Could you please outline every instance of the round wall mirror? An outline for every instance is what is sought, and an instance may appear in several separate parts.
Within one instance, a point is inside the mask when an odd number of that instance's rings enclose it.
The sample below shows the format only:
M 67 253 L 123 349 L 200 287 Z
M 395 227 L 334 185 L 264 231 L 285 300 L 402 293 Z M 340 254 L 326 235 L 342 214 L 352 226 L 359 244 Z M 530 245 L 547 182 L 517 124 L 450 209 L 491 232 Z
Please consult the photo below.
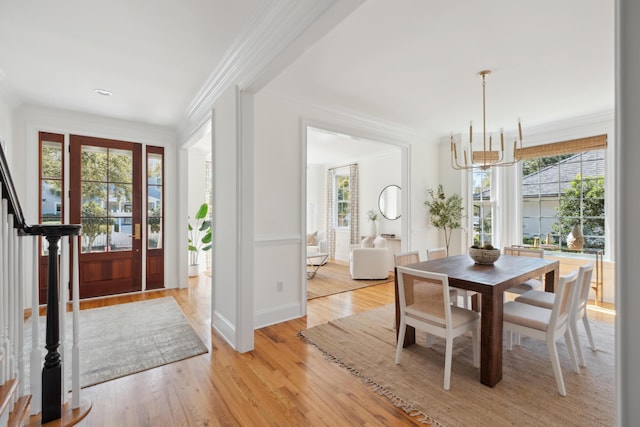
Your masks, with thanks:
M 378 203 L 379 210 L 384 217 L 389 220 L 395 220 L 401 217 L 401 188 L 396 185 L 388 185 L 380 192 Z

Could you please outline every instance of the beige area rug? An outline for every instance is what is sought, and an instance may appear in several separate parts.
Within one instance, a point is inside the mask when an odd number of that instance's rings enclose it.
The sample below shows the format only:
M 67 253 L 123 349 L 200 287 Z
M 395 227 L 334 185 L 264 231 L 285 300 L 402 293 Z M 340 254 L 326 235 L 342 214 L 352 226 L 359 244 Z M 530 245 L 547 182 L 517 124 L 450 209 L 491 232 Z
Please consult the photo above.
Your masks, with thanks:
M 394 281 L 394 274 L 390 273 L 388 279 L 374 280 L 355 280 L 350 277 L 348 265 L 329 260 L 325 265 L 321 266 L 316 273 L 313 279 L 307 279 L 307 300 L 335 294 L 389 282 Z
M 174 298 L 166 297 L 79 311 L 80 327 L 80 359 L 81 387 L 85 387 L 178 361 L 208 352 L 207 348 L 188 322 Z M 71 361 L 72 337 L 72 328 L 71 313 L 67 313 L 65 347 Z M 31 342 L 31 321 L 25 323 L 25 358 L 28 366 Z M 39 319 L 39 340 L 43 349 L 43 361 L 46 353 L 44 349 L 46 317 L 42 315 Z M 68 364 L 66 375 L 70 385 L 71 370 Z
M 444 340 L 435 337 L 432 349 L 424 347 L 425 337 L 417 333 L 418 344 L 404 349 L 400 366 L 394 363 L 395 345 L 394 317 L 393 304 L 311 328 L 300 333 L 306 341 L 318 347 L 329 359 L 341 364 L 373 387 L 375 391 L 386 397 L 422 422 L 448 426 L 611 426 L 615 424 L 614 349 L 614 326 L 591 320 L 598 351 L 594 353 L 584 345 L 587 341 L 582 325 L 578 326 L 588 365 L 578 374 L 572 372 L 564 340 L 559 345 L 559 355 L 568 395 L 564 398 L 558 394 L 545 342 L 523 337 L 520 346 L 503 353 L 503 378 L 493 389 L 479 383 L 479 369 L 473 368 L 470 333 L 454 340 L 454 347 L 450 391 L 442 389 L 444 370 Z

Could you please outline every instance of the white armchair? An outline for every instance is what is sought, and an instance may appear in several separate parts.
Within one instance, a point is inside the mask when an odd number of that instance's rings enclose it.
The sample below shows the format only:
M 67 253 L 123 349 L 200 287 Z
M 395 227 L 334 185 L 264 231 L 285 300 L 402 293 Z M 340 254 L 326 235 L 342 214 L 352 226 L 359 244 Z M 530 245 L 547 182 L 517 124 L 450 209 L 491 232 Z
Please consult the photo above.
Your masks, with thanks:
M 350 254 L 350 274 L 353 279 L 385 279 L 389 277 L 389 258 L 388 249 L 386 245 L 386 239 L 378 236 L 375 240 L 366 237 L 360 245 L 353 245 Z
M 309 233 L 307 235 L 307 247 L 306 245 L 307 256 L 315 253 L 328 253 L 328 243 L 324 232 L 317 232 Z M 317 263 L 324 258 L 317 257 L 309 259 L 309 264 L 314 265 L 318 265 Z M 327 262 L 325 258 L 323 263 L 319 265 L 323 265 Z

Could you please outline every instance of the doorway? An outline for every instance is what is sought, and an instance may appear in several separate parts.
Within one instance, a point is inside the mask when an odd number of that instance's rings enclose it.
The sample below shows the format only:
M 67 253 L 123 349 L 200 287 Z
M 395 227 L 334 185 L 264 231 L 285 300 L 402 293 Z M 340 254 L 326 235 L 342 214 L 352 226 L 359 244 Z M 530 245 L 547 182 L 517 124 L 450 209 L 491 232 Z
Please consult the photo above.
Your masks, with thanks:
M 142 232 L 141 228 L 142 210 L 142 145 L 137 143 L 74 135 L 70 135 L 70 223 L 82 224 L 82 245 L 79 257 L 79 280 L 80 298 L 100 296 L 138 291 L 142 291 Z
M 380 197 L 382 192 L 391 185 L 399 189 L 399 209 L 402 214 L 391 219 L 378 214 L 377 235 L 385 234 L 389 245 L 389 268 L 393 265 L 392 258 L 394 253 L 409 245 L 408 220 L 408 201 L 405 196 L 408 192 L 408 145 L 400 142 L 380 142 L 383 138 L 373 139 L 349 135 L 308 124 L 306 128 L 306 168 L 304 168 L 305 195 L 303 203 L 304 224 L 303 235 L 317 232 L 318 240 L 323 240 L 333 260 L 343 264 L 348 277 L 349 254 L 352 242 L 351 227 L 355 219 L 359 225 L 358 242 L 361 236 L 368 235 L 370 228 L 368 212 L 380 213 Z M 358 164 L 357 184 L 358 190 L 354 201 L 358 206 L 356 218 L 349 217 L 348 225 L 340 223 L 339 218 L 336 183 L 331 184 L 327 170 L 334 169 L 336 177 L 347 165 Z M 334 198 L 333 208 L 336 212 L 330 216 L 326 211 L 329 197 Z M 326 192 L 330 185 L 334 187 L 333 194 Z M 310 287 L 309 281 L 305 279 L 305 286 Z

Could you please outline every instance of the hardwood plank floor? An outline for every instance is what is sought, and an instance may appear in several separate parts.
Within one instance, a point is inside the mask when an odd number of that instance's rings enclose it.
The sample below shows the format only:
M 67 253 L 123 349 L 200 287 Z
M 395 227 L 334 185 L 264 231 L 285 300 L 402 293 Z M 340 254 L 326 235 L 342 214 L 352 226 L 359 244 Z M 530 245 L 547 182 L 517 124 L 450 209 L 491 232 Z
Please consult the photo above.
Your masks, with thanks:
M 157 291 L 82 301 L 82 309 L 168 296 L 174 297 L 198 334 L 209 348 L 209 353 L 84 389 L 84 396 L 93 401 L 93 408 L 87 420 L 89 426 L 290 426 L 375 426 L 418 425 L 417 422 L 336 363 L 328 362 L 318 349 L 296 337 L 298 331 L 338 318 L 368 310 L 394 301 L 393 282 L 308 301 L 308 316 L 257 330 L 255 336 L 255 350 L 244 354 L 236 353 L 210 326 L 210 278 L 204 275 L 190 281 L 189 289 Z M 592 319 L 613 322 L 614 317 L 607 313 L 589 311 Z
M 90 426 L 344 426 L 418 425 L 414 420 L 337 364 L 326 360 L 318 349 L 296 337 L 298 331 L 330 320 L 364 311 L 393 302 L 394 296 L 392 283 L 312 300 L 308 305 L 308 316 L 257 330 L 255 336 L 255 350 L 244 354 L 237 354 L 210 326 L 210 279 L 203 275 L 190 281 L 189 289 L 159 291 L 83 301 L 82 309 L 167 296 L 175 298 L 196 331 L 211 351 L 206 354 L 84 389 L 84 396 L 93 401 L 93 408 L 86 422 Z

